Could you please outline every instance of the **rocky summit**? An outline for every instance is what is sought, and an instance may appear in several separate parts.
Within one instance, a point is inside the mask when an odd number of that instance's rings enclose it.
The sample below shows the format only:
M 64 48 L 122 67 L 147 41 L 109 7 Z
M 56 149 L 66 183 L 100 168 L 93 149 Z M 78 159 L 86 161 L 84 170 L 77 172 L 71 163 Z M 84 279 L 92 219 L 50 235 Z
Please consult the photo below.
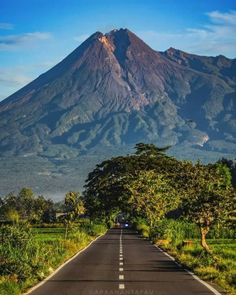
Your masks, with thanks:
M 234 157 L 236 153 L 236 59 L 230 59 L 223 56 L 209 57 L 191 54 L 172 48 L 162 52 L 153 50 L 133 33 L 125 28 L 104 34 L 96 32 L 57 65 L 0 103 L 0 150 L 1 154 L 0 181 L 1 193 L 12 191 L 24 185 L 30 186 L 41 192 L 58 192 L 80 188 L 87 172 L 100 160 L 110 156 L 129 152 L 137 142 L 153 143 L 161 146 L 172 145 L 170 152 L 178 157 L 194 160 L 198 158 L 204 161 L 214 161 L 221 157 Z

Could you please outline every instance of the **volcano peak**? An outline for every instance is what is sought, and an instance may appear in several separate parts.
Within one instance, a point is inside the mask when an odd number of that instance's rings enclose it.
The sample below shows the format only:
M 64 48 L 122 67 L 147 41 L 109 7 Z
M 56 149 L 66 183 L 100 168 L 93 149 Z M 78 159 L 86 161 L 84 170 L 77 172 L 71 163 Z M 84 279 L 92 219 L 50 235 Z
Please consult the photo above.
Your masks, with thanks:
M 51 155 L 55 157 L 61 153 L 67 157 L 95 149 L 99 146 L 124 146 L 143 141 L 167 145 L 185 144 L 191 146 L 201 143 L 207 135 L 209 139 L 202 148 L 214 149 L 235 148 L 236 137 L 235 116 L 236 111 L 235 96 L 236 83 L 235 68 L 236 61 L 217 57 L 202 57 L 185 53 L 173 48 L 161 53 L 154 50 L 127 28 L 119 28 L 104 34 L 98 31 L 93 34 L 61 62 L 26 86 L 0 103 L 0 153 L 10 155 L 30 153 L 34 153 L 39 156 Z M 61 147 L 65 151 L 59 153 Z M 225 139 L 224 144 L 218 143 Z M 225 141 L 230 141 L 229 146 Z

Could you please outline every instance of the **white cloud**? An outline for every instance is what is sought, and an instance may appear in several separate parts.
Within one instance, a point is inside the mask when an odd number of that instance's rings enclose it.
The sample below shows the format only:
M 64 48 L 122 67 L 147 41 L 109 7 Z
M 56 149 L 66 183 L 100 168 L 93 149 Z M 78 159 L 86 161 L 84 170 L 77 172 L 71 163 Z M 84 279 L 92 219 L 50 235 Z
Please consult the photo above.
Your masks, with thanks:
M 14 27 L 14 25 L 10 23 L 2 22 L 0 22 L 0 29 L 3 30 L 12 30 Z
M 33 44 L 38 41 L 40 41 L 47 40 L 51 38 L 51 34 L 47 32 L 33 32 L 31 33 L 27 33 L 16 35 L 12 35 L 0 36 L 0 50 L 4 50 L 15 49 L 23 46 L 27 46 Z
M 212 22 L 217 23 L 223 24 L 227 24 L 236 25 L 236 11 L 232 11 L 224 13 L 217 11 L 211 11 L 213 12 L 206 13 L 210 18 Z
M 164 33 L 166 32 L 159 33 L 155 31 L 148 31 L 138 32 L 139 36 L 154 48 L 158 50 L 165 50 L 170 47 L 174 47 L 188 52 L 203 55 L 217 55 L 222 54 L 234 58 L 236 57 L 236 11 L 232 11 L 224 13 L 217 11 L 213 11 L 206 14 L 208 17 L 208 22 L 197 28 L 188 28 L 184 31 L 176 33 Z

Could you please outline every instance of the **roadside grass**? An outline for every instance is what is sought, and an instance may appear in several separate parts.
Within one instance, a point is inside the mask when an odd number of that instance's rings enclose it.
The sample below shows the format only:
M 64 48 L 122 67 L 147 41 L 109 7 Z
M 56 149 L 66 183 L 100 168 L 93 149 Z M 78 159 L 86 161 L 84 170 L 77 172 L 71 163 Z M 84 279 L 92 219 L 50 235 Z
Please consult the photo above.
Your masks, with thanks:
M 235 295 L 236 293 L 236 239 L 209 239 L 208 243 L 212 251 L 211 255 L 202 250 L 199 239 L 194 239 L 192 244 L 183 246 L 175 247 L 170 243 L 159 245 L 164 249 L 172 255 L 183 265 L 191 270 L 200 277 L 214 284 L 214 283 L 218 285 L 228 292 L 226 294 Z
M 20 287 L 18 282 L 14 281 L 14 279 L 10 277 L 0 277 L 0 294 L 3 295 L 7 295 L 11 294 L 13 295 L 17 295 L 21 293 Z
M 44 227 L 33 228 L 21 226 L 1 228 L 1 235 L 3 242 L 0 246 L 0 295 L 18 295 L 30 288 L 49 275 L 59 266 L 85 247 L 98 236 L 106 232 L 106 228 L 104 225 L 96 224 L 91 225 L 88 221 L 71 226 L 67 239 L 64 239 L 65 228 L 61 227 Z

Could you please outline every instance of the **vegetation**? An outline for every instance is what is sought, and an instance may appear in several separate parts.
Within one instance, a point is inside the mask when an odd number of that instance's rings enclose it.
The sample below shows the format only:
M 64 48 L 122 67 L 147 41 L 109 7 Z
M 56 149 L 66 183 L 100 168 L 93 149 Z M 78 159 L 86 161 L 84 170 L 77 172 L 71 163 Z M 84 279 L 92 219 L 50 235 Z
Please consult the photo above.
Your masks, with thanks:
M 66 193 L 64 204 L 55 204 L 51 201 L 47 200 L 42 197 L 35 197 L 31 190 L 24 187 L 17 196 L 11 194 L 2 199 L 1 213 L 2 219 L 2 223 L 0 227 L 0 235 L 1 239 L 0 250 L 0 294 L 7 295 L 19 294 L 47 276 L 57 267 L 84 247 L 96 237 L 104 233 L 107 229 L 103 224 L 91 223 L 91 221 L 80 216 L 84 213 L 84 208 L 82 199 L 79 193 L 73 192 Z M 52 212 L 56 214 L 56 208 L 64 209 L 59 221 L 55 215 L 51 216 Z M 45 218 L 46 214 L 50 208 L 50 218 L 46 218 L 49 223 L 45 223 Z M 38 204 L 50 204 L 50 207 L 46 206 L 35 206 Z
M 234 217 L 236 196 L 235 190 L 232 185 L 232 169 L 222 161 L 215 164 L 205 165 L 199 162 L 195 164 L 185 161 L 179 161 L 172 157 L 168 157 L 165 153 L 168 148 L 159 148 L 151 144 L 137 144 L 135 154 L 122 157 L 116 157 L 101 163 L 89 174 L 86 185 L 85 198 L 85 205 L 88 214 L 91 218 L 109 221 L 114 219 L 114 214 L 120 212 L 125 213 L 136 228 L 144 237 L 149 238 L 170 250 L 189 267 L 195 270 L 200 274 L 199 267 L 209 275 L 203 278 L 211 279 L 220 284 L 228 290 L 233 290 L 235 277 L 231 272 L 232 263 L 219 254 L 215 249 L 214 242 L 218 238 L 235 238 L 235 221 Z M 194 259 L 194 263 L 187 263 L 184 258 L 186 249 L 190 249 L 188 253 L 189 262 Z M 211 236 L 213 242 L 208 245 L 207 238 Z M 224 277 L 221 276 L 221 272 L 224 267 Z M 228 272 L 230 279 L 225 279 Z M 211 271 L 216 275 L 210 276 Z
M 126 185 L 127 188 L 130 193 L 130 197 L 128 201 L 129 205 L 133 208 L 133 212 L 138 216 L 141 216 L 147 220 L 148 223 L 152 228 L 156 222 L 162 218 L 165 214 L 178 205 L 178 201 L 175 197 L 175 192 L 173 188 L 169 183 L 162 175 L 157 175 L 154 171 L 141 171 L 136 178 Z
M 77 219 L 80 215 L 85 213 L 85 209 L 83 201 L 78 192 L 69 192 L 66 194 L 65 201 L 65 216 L 64 220 L 66 225 L 65 238 L 66 240 L 68 233 L 68 228 L 71 223 Z
M 11 193 L 4 197 L 0 199 L 0 213 L 1 219 L 16 224 L 20 221 L 27 221 L 31 223 L 47 222 L 51 222 L 55 220 L 55 214 L 54 205 L 52 201 L 48 199 L 46 199 L 42 196 L 35 196 L 33 192 L 30 188 L 24 188 L 16 195 Z
M 232 177 L 232 184 L 235 188 L 236 186 L 236 158 L 233 162 L 233 160 L 229 160 L 225 158 L 223 158 L 219 161 L 217 162 L 225 165 L 229 168 L 229 169 L 231 173 Z
M 210 229 L 214 224 L 222 222 L 228 219 L 235 206 L 235 190 L 232 188 L 230 171 L 227 166 L 222 163 L 204 165 L 200 163 L 193 165 L 192 163 L 179 161 L 173 158 L 166 156 L 165 152 L 168 148 L 158 148 L 151 144 L 147 145 L 141 143 L 136 145 L 136 154 L 123 157 L 118 157 L 107 160 L 98 165 L 94 171 L 90 173 L 87 182 L 85 194 L 85 205 L 91 218 L 98 217 L 103 217 L 109 220 L 114 216 L 114 212 L 123 212 L 135 218 L 145 218 L 151 229 L 155 228 L 156 223 L 170 211 L 179 209 L 183 215 L 199 227 L 201 234 L 201 245 L 207 252 L 211 252 L 206 241 L 206 237 Z
M 211 253 L 206 252 L 199 244 L 199 239 L 200 235 L 199 228 L 194 224 L 184 220 L 163 219 L 159 224 L 159 228 L 155 236 L 152 236 L 153 241 L 159 246 L 168 251 L 183 265 L 189 269 L 193 270 L 197 274 L 204 279 L 216 283 L 229 292 L 226 294 L 235 294 L 236 290 L 235 272 L 236 262 L 236 231 L 231 229 L 227 226 L 216 226 L 210 229 L 208 243 L 211 248 Z M 216 232 L 218 236 L 216 239 Z
M 111 227 L 119 214 L 125 215 L 134 226 L 145 238 L 149 238 L 172 253 L 177 259 L 203 277 L 218 283 L 232 293 L 235 289 L 235 247 L 236 231 L 235 212 L 236 194 L 232 182 L 233 169 L 226 160 L 222 160 L 214 164 L 205 165 L 199 162 L 195 164 L 187 161 L 180 161 L 165 154 L 169 147 L 159 148 L 152 144 L 145 144 L 141 143 L 136 145 L 136 150 L 134 154 L 115 157 L 101 162 L 88 176 L 83 197 L 77 192 L 68 192 L 65 197 L 64 202 L 55 203 L 41 196 L 35 196 L 30 188 L 23 188 L 17 195 L 9 194 L 0 200 L 1 205 L 0 212 L 2 223 L 0 230 L 3 242 L 0 247 L 1 258 L 0 263 L 0 294 L 16 294 L 49 274 L 54 268 L 87 244 L 96 236 L 104 232 L 106 227 Z
M 210 230 L 211 226 L 217 223 L 220 223 L 228 218 L 235 201 L 235 194 L 231 185 L 231 177 L 228 168 L 222 164 L 204 166 L 198 162 L 196 165 L 187 165 L 187 176 L 185 179 L 185 186 L 183 190 L 182 189 L 184 197 L 181 205 L 184 213 L 190 221 L 194 222 L 199 227 L 201 235 L 201 245 L 207 252 L 211 252 L 206 241 L 206 236 Z

